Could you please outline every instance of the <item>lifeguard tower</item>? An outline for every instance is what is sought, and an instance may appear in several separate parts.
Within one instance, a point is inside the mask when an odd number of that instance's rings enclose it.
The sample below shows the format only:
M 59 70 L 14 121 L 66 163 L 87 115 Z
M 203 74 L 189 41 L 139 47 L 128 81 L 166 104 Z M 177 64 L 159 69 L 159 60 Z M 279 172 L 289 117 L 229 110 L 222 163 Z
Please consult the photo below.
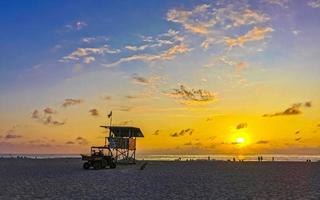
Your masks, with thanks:
M 145 137 L 140 129 L 141 128 L 126 126 L 113 126 L 109 125 L 111 126 L 99 126 L 103 128 L 109 129 L 109 136 L 105 137 L 105 146 L 108 146 L 109 148 L 113 153 L 115 161 L 118 163 L 135 164 L 136 159 L 136 138 L 139 137 Z

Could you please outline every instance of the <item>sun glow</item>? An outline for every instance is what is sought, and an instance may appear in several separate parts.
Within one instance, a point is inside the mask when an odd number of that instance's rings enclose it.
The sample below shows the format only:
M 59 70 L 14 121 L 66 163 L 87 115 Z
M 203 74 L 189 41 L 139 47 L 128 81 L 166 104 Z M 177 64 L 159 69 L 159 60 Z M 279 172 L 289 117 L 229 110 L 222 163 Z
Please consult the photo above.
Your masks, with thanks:
M 240 144 L 243 144 L 245 141 L 246 140 L 242 137 L 240 137 L 236 139 L 236 142 Z

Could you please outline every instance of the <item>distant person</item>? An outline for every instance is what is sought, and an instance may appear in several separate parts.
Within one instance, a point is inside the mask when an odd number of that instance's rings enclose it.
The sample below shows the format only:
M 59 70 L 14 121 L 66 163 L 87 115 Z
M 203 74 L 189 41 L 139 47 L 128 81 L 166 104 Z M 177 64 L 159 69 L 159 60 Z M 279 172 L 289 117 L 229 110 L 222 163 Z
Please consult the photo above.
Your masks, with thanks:
M 263 161 L 263 157 L 261 156 L 260 160 L 261 158 L 261 163 Z
M 272 161 L 274 161 L 274 157 L 272 157 Z
M 208 156 L 208 161 L 210 161 L 210 156 Z
M 260 162 L 260 156 L 258 156 L 258 162 Z
M 233 158 L 233 162 L 237 161 L 236 160 L 234 156 Z

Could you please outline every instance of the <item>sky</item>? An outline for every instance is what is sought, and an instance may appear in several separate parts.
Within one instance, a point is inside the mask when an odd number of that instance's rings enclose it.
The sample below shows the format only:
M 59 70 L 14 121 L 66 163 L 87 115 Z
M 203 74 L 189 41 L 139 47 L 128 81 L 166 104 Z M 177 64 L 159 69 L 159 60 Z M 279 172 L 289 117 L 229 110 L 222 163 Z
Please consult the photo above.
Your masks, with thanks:
M 88 153 L 90 145 L 102 145 L 107 132 L 98 126 L 109 124 L 108 114 L 112 109 L 114 125 L 133 126 L 140 127 L 145 137 L 138 139 L 138 154 L 300 154 L 311 155 L 320 154 L 320 61 L 320 0 L 294 0 L 182 1 L 165 0 L 143 1 L 90 1 L 86 0 L 74 1 L 63 0 L 49 1 L 12 1 L 0 1 L 0 153 Z

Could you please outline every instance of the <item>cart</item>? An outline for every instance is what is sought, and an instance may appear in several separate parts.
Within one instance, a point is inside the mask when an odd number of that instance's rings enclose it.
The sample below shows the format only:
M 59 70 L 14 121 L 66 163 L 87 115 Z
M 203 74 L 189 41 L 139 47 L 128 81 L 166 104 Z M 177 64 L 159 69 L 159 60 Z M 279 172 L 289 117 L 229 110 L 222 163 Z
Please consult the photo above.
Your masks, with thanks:
M 91 148 L 91 155 L 89 155 L 81 154 L 82 160 L 83 160 L 87 161 L 83 163 L 83 168 L 86 169 L 90 169 L 91 167 L 96 170 L 105 168 L 108 166 L 112 169 L 116 168 L 116 162 L 113 156 L 112 152 L 109 147 L 110 146 L 94 146 L 92 147 Z

